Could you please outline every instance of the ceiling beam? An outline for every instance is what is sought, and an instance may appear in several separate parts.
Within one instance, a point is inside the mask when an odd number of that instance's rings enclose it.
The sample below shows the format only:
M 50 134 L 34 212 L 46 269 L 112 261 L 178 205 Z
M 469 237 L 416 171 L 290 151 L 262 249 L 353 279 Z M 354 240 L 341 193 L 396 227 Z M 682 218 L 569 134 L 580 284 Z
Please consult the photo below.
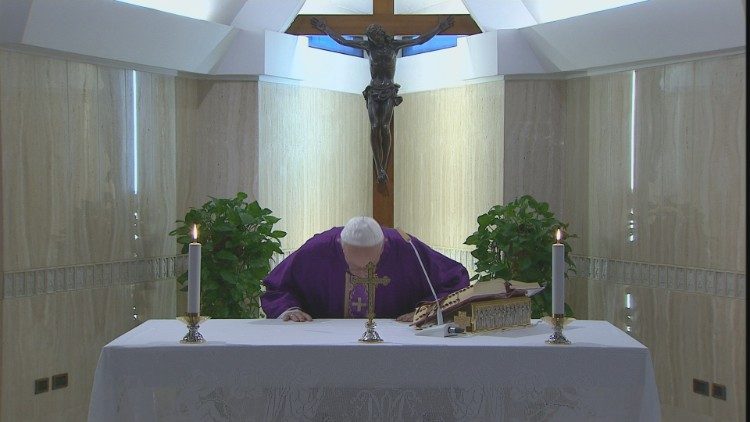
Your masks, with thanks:
M 438 25 L 441 19 L 445 19 L 449 15 L 410 15 L 375 14 L 371 15 L 298 15 L 287 29 L 286 33 L 296 35 L 321 35 L 322 33 L 313 27 L 310 22 L 311 17 L 316 17 L 325 21 L 330 28 L 343 35 L 362 35 L 369 24 L 376 23 L 380 24 L 389 35 L 414 35 L 426 33 Z M 440 34 L 446 35 L 474 35 L 482 32 L 470 15 L 454 15 L 455 24 Z M 376 1 L 373 5 L 376 12 L 375 6 L 380 2 Z M 393 1 L 388 0 L 392 5 Z

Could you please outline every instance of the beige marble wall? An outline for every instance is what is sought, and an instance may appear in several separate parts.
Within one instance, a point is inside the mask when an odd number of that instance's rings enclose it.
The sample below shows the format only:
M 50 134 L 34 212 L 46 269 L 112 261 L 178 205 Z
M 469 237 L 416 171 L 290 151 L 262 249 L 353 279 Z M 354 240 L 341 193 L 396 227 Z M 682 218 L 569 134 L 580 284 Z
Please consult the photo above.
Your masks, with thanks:
M 566 91 L 563 113 L 564 117 L 563 123 L 564 131 L 562 153 L 563 158 L 561 171 L 563 184 L 562 189 L 560 220 L 568 223 L 570 232 L 577 234 L 577 238 L 567 239 L 574 253 L 583 256 L 591 256 L 588 240 L 589 191 L 588 187 L 589 175 L 589 100 L 589 78 L 568 79 L 565 87 Z
M 404 95 L 404 102 L 395 109 L 395 134 L 394 179 L 398 181 L 394 189 L 394 224 L 433 246 L 443 249 L 469 249 L 463 243 L 468 236 L 476 230 L 476 217 L 503 200 L 504 82 L 499 81 Z
M 345 223 L 350 218 L 357 215 L 372 215 L 372 155 L 369 142 L 369 126 L 363 96 L 317 89 L 261 82 L 259 86 L 259 130 L 258 199 L 261 206 L 271 209 L 281 220 L 277 227 L 289 233 L 282 241 L 283 250 L 294 250 L 314 234 Z
M 745 272 L 745 192 L 746 128 L 744 112 L 746 106 L 744 54 L 636 70 L 635 171 L 634 190 L 630 190 L 630 126 L 632 73 L 628 72 L 592 77 L 589 82 L 589 197 L 597 201 L 590 206 L 589 222 L 590 252 L 596 256 L 740 272 Z M 636 238 L 634 242 L 628 241 L 628 220 L 631 207 L 635 214 Z
M 174 316 L 174 278 L 161 281 L 74 291 L 4 300 L 2 330 L 4 338 L 14 339 L 3 344 L 2 389 L 0 417 L 3 421 L 41 421 L 46 420 L 81 421 L 86 419 L 93 378 L 100 351 L 105 344 L 149 318 L 169 318 Z M 32 386 L 35 379 L 48 377 L 62 373 L 69 373 L 69 387 L 36 395 Z M 134 319 L 134 307 L 139 319 Z
M 72 163 L 68 133 L 67 113 L 63 112 L 68 108 L 66 62 L 13 53 L 1 52 L 0 57 L 1 94 L 3 155 L 3 215 L 7 217 L 3 233 L 4 255 L 4 271 L 74 263 L 75 252 L 68 241 L 73 225 L 73 218 L 70 194 Z
M 630 325 L 634 337 L 650 348 L 652 356 L 665 420 L 745 420 L 746 412 L 745 392 L 746 344 L 745 256 L 746 168 L 746 91 L 745 54 L 637 69 L 635 76 L 635 159 L 634 188 L 630 189 L 630 166 L 632 71 L 568 80 L 565 107 L 565 190 L 564 215 L 583 228 L 575 253 L 624 262 L 605 276 L 589 274 L 576 280 L 586 284 L 586 318 L 605 319 L 623 329 Z M 724 401 L 692 393 L 693 377 L 726 385 L 728 398 Z M 628 241 L 629 208 L 635 210 L 636 240 Z M 623 274 L 621 267 L 644 267 L 651 263 L 648 276 L 639 272 Z M 633 309 L 625 308 L 625 295 L 632 294 Z M 652 280 L 634 285 L 629 280 L 644 277 Z
M 176 158 L 175 125 L 175 96 L 174 77 L 138 72 L 137 78 L 138 94 L 138 175 L 138 192 L 134 197 L 138 202 L 138 242 L 136 242 L 136 252 L 139 257 L 168 256 L 177 253 L 177 247 L 173 237 L 166 235 L 173 229 L 176 218 Z
M 258 81 L 225 81 L 176 78 L 177 156 L 177 214 L 181 219 L 190 207 L 199 207 L 209 200 L 208 196 L 219 197 L 232 197 L 241 191 L 248 194 L 248 201 L 258 199 Z
M 94 371 L 101 346 L 137 323 L 133 318 L 134 311 L 142 318 L 174 316 L 174 278 L 166 278 L 160 269 L 160 281 L 147 281 L 149 275 L 137 266 L 108 264 L 132 259 L 175 255 L 175 241 L 167 235 L 176 217 L 174 81 L 172 77 L 131 71 L 0 50 L 0 145 L 2 192 L 2 264 L 5 298 L 2 302 L 2 335 L 15 341 L 3 341 L 0 372 L 0 420 L 84 420 Z M 33 380 L 65 372 L 69 373 L 69 387 L 34 396 Z M 134 87 L 137 104 L 134 114 Z
M 634 205 L 630 190 L 630 151 L 629 147 L 630 131 L 631 77 L 629 72 L 616 73 L 592 77 L 589 81 L 589 128 L 588 183 L 580 186 L 588 186 L 589 208 L 587 229 L 585 233 L 591 255 L 633 260 L 632 250 L 628 245 L 628 212 Z
M 559 218 L 562 208 L 562 195 L 563 179 L 561 175 L 563 159 L 563 109 L 566 93 L 565 81 L 553 80 L 506 80 L 505 85 L 504 130 L 504 158 L 502 163 L 504 188 L 503 203 L 508 203 L 523 195 L 532 195 L 536 200 L 550 203 L 550 208 Z
M 138 161 L 133 161 L 132 71 L 57 60 L 24 54 L 1 51 L 2 89 L 3 185 L 3 214 L 7 224 L 3 234 L 5 272 L 96 262 L 106 262 L 139 257 L 172 255 L 175 249 L 173 240 L 166 236 L 175 219 L 175 166 L 174 91 L 173 78 L 141 72 L 137 74 L 138 102 Z M 135 170 L 138 174 L 138 195 L 134 192 Z

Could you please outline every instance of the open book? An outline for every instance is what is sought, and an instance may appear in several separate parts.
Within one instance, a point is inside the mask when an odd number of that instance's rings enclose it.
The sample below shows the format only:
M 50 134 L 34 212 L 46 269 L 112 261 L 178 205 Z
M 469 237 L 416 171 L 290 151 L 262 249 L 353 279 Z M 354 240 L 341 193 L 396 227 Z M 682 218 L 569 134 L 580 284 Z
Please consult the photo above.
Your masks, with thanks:
M 495 279 L 475 283 L 475 284 L 450 294 L 440 300 L 440 306 L 444 315 L 445 316 L 463 306 L 473 302 L 521 297 L 529 297 L 537 294 L 545 289 L 537 283 L 529 283 L 512 280 L 508 281 L 501 279 Z M 412 324 L 419 327 L 436 319 L 437 312 L 437 308 L 434 301 L 419 304 L 416 308 Z

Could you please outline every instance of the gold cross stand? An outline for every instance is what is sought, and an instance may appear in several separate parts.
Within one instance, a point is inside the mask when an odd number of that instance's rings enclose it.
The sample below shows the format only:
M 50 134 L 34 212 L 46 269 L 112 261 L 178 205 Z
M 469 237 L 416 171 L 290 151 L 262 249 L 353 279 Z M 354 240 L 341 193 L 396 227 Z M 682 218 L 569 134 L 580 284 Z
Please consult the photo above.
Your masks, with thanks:
M 367 287 L 368 299 L 368 320 L 366 323 L 366 331 L 358 341 L 372 343 L 382 342 L 383 341 L 379 335 L 375 330 L 376 325 L 373 320 L 375 315 L 375 291 L 377 287 L 381 285 L 386 286 L 390 281 L 390 277 L 378 277 L 374 272 L 375 268 L 375 264 L 371 262 L 366 265 L 367 272 L 367 276 L 362 278 L 352 275 L 351 280 L 352 285 L 364 285 Z

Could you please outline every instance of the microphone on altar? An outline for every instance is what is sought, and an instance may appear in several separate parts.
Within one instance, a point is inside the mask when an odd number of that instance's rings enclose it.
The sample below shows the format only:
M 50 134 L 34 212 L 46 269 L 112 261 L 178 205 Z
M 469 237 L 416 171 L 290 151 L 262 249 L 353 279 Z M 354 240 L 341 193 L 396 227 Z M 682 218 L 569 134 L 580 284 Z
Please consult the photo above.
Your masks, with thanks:
M 464 332 L 462 328 L 452 323 L 445 324 L 443 320 L 443 316 L 439 298 L 438 297 L 420 256 L 409 235 L 399 228 L 396 229 L 405 241 L 410 244 L 420 265 L 435 300 L 437 311 L 436 309 L 437 325 L 423 329 L 417 332 L 416 335 L 426 336 L 447 337 L 451 337 Z

